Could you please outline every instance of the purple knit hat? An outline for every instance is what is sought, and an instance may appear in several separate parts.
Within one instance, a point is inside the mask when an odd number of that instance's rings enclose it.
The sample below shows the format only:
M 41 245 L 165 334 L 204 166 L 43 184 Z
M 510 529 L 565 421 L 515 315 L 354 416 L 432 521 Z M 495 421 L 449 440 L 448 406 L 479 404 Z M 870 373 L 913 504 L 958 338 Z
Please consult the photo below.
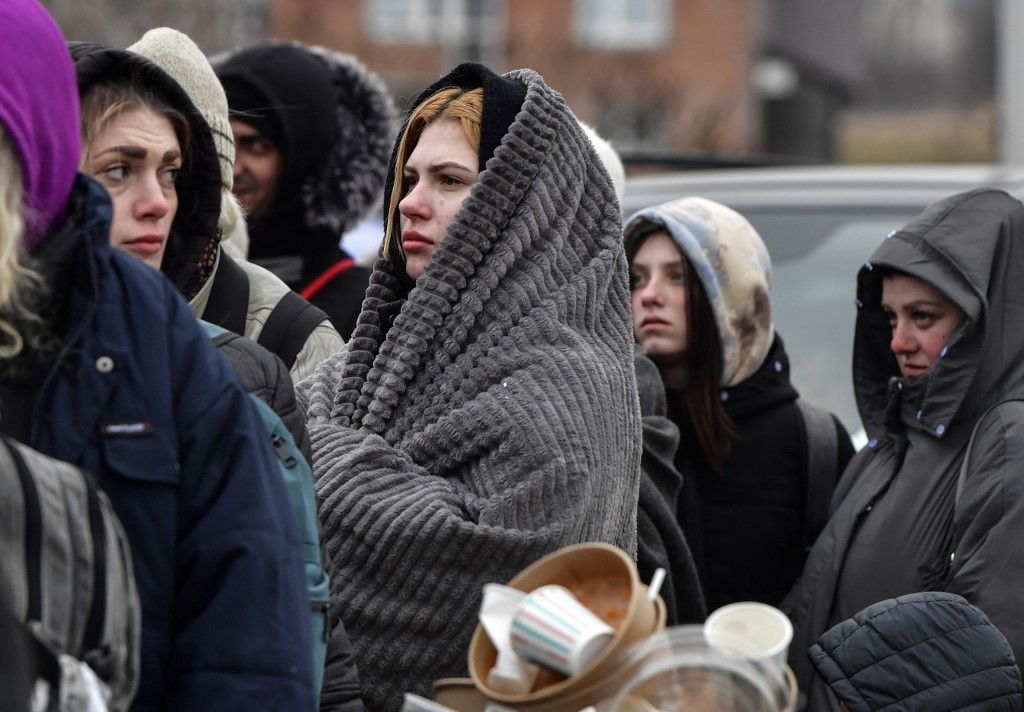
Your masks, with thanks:
M 16 153 L 20 156 L 27 209 L 24 245 L 30 251 L 35 248 L 47 232 L 63 214 L 76 173 L 81 151 L 78 92 L 74 67 L 64 39 L 56 23 L 37 0 L 1 0 L 0 5 L 0 125 L 11 139 Z

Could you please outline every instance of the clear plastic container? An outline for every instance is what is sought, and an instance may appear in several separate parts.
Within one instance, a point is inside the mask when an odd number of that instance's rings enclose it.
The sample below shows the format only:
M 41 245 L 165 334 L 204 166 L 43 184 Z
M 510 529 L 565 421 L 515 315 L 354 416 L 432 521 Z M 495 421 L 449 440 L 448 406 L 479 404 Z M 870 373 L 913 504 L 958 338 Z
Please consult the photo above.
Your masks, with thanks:
M 598 707 L 603 712 L 793 712 L 796 700 L 796 690 L 791 675 L 766 662 L 745 658 L 742 653 L 746 648 L 754 658 L 759 652 L 743 639 L 730 640 L 729 653 L 709 644 L 700 625 L 690 625 L 671 628 L 640 641 L 625 652 L 614 675 L 615 685 Z

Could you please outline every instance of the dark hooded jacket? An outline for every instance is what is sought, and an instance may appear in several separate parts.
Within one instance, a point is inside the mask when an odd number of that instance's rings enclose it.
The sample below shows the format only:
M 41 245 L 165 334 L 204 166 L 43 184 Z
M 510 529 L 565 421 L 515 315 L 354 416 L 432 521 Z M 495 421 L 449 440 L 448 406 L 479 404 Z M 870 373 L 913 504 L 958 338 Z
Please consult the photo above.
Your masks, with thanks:
M 980 189 L 941 200 L 885 240 L 858 274 L 858 310 L 854 347 L 854 386 L 860 413 L 871 440 L 846 469 L 834 496 L 830 521 L 812 549 L 802 576 L 784 604 L 795 629 L 789 657 L 802 689 L 809 692 L 811 709 L 828 709 L 829 697 L 825 684 L 815 675 L 804 653 L 822 632 L 875 602 L 913 592 L 931 590 L 955 592 L 982 609 L 1007 637 L 1018 661 L 1024 653 L 1024 619 L 1020 614 L 1019 582 L 1024 581 L 1024 550 L 1016 544 L 1024 533 L 1024 480 L 1019 473 L 1024 456 L 1024 404 L 1015 400 L 1024 396 L 1024 331 L 1017 326 L 1024 316 L 1018 293 L 1024 274 L 1024 207 L 1014 198 L 996 189 Z M 932 372 L 916 378 L 903 378 L 889 346 L 892 330 L 880 304 L 883 271 L 888 268 L 912 275 L 935 287 L 964 311 L 965 319 L 951 334 Z M 957 500 L 957 482 L 967 444 L 978 425 L 963 491 Z
M 218 253 L 219 236 L 217 228 L 221 197 L 221 173 L 211 130 L 180 85 L 156 64 L 134 52 L 73 41 L 70 45 L 81 93 L 98 83 L 118 77 L 134 77 L 140 82 L 151 83 L 172 105 L 185 113 L 191 124 L 190 144 L 182 170 L 176 183 L 179 205 L 161 270 L 185 297 L 192 298 L 208 280 L 215 279 L 219 273 L 214 268 Z M 297 406 L 292 379 L 281 360 L 251 339 L 239 337 L 218 339 L 219 351 L 229 362 L 250 392 L 258 396 L 274 409 L 307 459 L 312 460 L 304 415 Z M 330 709 L 360 709 L 355 668 L 351 661 L 351 647 L 339 619 L 333 625 L 327 664 L 335 670 L 334 679 L 342 681 L 332 698 Z M 226 254 L 220 253 L 220 260 L 231 260 Z
M 220 248 L 218 221 L 221 212 L 222 186 L 220 162 L 211 128 L 181 85 L 155 62 L 134 52 L 83 42 L 69 42 L 69 46 L 75 65 L 80 94 L 84 95 L 93 87 L 104 82 L 130 78 L 152 88 L 172 106 L 183 113 L 189 122 L 189 146 L 175 185 L 179 202 L 160 269 L 181 293 L 197 316 L 257 339 L 270 311 L 288 290 L 281 284 L 279 294 L 269 285 L 248 285 L 245 273 L 260 269 L 238 264 Z M 305 340 L 292 349 L 288 365 L 294 380 L 311 373 L 317 363 L 342 345 L 323 314 L 316 310 L 323 324 L 294 336 L 289 333 L 276 354 L 283 357 L 295 339 Z M 217 282 L 225 289 L 249 289 L 249 295 L 230 300 L 218 294 L 217 304 L 228 302 L 246 311 L 232 320 L 211 306 L 211 293 L 217 291 Z M 268 355 L 264 369 L 265 373 L 277 372 Z M 237 284 L 226 275 L 230 271 L 241 276 L 242 282 Z M 305 437 L 289 424 L 297 443 Z
M 1008 641 L 983 612 L 958 595 L 942 592 L 918 592 L 876 603 L 825 632 L 807 654 L 815 668 L 850 712 L 917 712 L 921 710 L 952 712 L 1017 712 L 1023 709 L 1021 675 Z
M 703 578 L 709 611 L 735 601 L 749 600 L 778 605 L 800 574 L 808 547 L 806 531 L 809 437 L 796 402 L 798 394 L 789 377 L 789 360 L 778 334 L 763 364 L 750 378 L 724 391 L 725 409 L 737 430 L 724 465 L 724 474 L 713 471 L 702 452 L 682 391 L 669 390 L 669 412 L 681 431 L 681 445 L 675 463 L 685 479 L 679 502 L 679 515 Z M 838 446 L 835 472 L 841 472 L 855 452 L 841 423 L 833 416 Z
M 667 611 L 666 626 L 703 623 L 707 612 L 695 562 L 677 518 L 676 505 L 683 481 L 673 462 L 679 443 L 679 430 L 667 416 L 665 391 L 657 368 L 643 352 L 637 345 L 634 358 L 643 429 L 643 447 L 637 518 L 637 567 L 643 581 L 650 583 L 659 567 L 666 572 L 660 592 Z
M 184 112 L 191 125 L 189 150 L 176 183 L 179 203 L 161 270 L 187 299 L 191 299 L 214 274 L 213 269 L 218 254 L 219 236 L 217 228 L 221 199 L 221 180 L 218 159 L 212 133 L 182 88 L 159 67 L 145 58 L 131 52 L 83 42 L 70 42 L 69 46 L 75 63 L 80 92 L 84 94 L 91 87 L 120 77 L 133 77 L 142 84 L 152 84 L 171 104 Z M 274 394 L 270 404 L 280 416 L 301 448 L 308 454 L 308 439 L 301 414 L 296 410 L 292 385 L 281 383 L 277 359 L 263 348 L 254 345 L 232 347 L 228 360 L 241 369 L 244 381 L 251 391 L 261 396 Z
M 383 83 L 352 56 L 301 43 L 265 42 L 211 59 L 228 96 L 229 107 L 239 120 L 252 124 L 282 152 L 282 167 L 273 204 L 264 216 L 249 219 L 249 260 L 270 270 L 326 312 L 343 338 L 348 341 L 360 310 L 371 270 L 355 263 L 338 245 L 342 234 L 355 226 L 379 200 L 393 134 L 394 105 Z M 329 269 L 347 265 L 333 278 L 318 280 Z
M 809 478 L 809 437 L 796 402 L 799 395 L 789 379 L 789 363 L 782 340 L 772 325 L 770 300 L 771 266 L 766 247 L 752 226 L 735 211 L 703 198 L 684 198 L 638 212 L 627 220 L 625 239 L 628 253 L 638 249 L 638 242 L 658 229 L 667 231 L 699 278 L 714 317 L 723 365 L 722 384 L 719 394 L 736 430 L 721 473 L 708 464 L 687 407 L 685 390 L 667 390 L 668 415 L 680 430 L 680 445 L 674 462 L 683 480 L 676 509 L 696 563 L 709 612 L 731 602 L 750 600 L 777 606 L 799 575 L 807 552 L 807 485 Z M 833 415 L 837 446 L 835 472 L 841 471 L 854 453 L 846 431 Z
M 273 453 L 257 415 L 236 375 L 216 352 L 183 301 L 159 272 L 109 246 L 110 198 L 96 182 L 82 175 L 70 197 L 68 218 L 51 232 L 28 264 L 52 287 L 42 312 L 60 331 L 62 347 L 57 355 L 35 363 L 44 377 L 33 385 L 34 406 L 25 442 L 39 451 L 87 470 L 108 496 L 131 543 L 134 573 L 142 609 L 141 683 L 132 710 L 263 708 L 281 710 L 315 703 L 312 675 L 294 664 L 311 649 L 301 549 Z M 0 403 L 30 397 L 13 377 L 0 379 Z M 252 581 L 275 581 L 274 595 L 253 596 Z

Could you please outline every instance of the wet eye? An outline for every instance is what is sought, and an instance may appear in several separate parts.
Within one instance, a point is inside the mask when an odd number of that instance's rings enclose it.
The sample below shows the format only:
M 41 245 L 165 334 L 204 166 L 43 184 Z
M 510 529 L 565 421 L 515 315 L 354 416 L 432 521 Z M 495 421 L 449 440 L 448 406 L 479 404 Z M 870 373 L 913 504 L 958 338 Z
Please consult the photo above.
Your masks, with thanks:
M 126 164 L 120 163 L 116 163 L 103 168 L 98 174 L 108 181 L 115 182 L 119 182 L 124 180 L 127 176 L 128 168 Z
M 921 311 L 916 311 L 911 314 L 913 319 L 919 326 L 927 326 L 935 320 L 935 315 L 929 312 Z
M 180 166 L 168 166 L 161 173 L 161 182 L 164 187 L 175 188 L 175 183 L 179 175 L 181 170 Z

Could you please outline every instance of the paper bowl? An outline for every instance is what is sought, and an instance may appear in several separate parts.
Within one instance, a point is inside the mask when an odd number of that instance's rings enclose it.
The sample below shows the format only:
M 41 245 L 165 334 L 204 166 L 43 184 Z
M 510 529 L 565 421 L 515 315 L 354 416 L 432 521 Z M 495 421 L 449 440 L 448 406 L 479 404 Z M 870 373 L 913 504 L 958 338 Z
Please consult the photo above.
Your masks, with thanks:
M 476 627 L 469 646 L 468 663 L 470 678 L 478 691 L 491 700 L 521 710 L 541 712 L 549 705 L 551 710 L 579 709 L 599 699 L 601 689 L 607 685 L 607 673 L 613 668 L 618 655 L 635 642 L 665 628 L 665 607 L 659 596 L 655 601 L 648 600 L 648 587 L 641 582 L 633 559 L 619 548 L 604 543 L 584 543 L 561 549 L 537 561 L 508 582 L 508 586 L 526 592 L 551 584 L 564 586 L 577 594 L 588 607 L 586 589 L 600 585 L 621 594 L 622 617 L 618 622 L 608 621 L 616 631 L 607 647 L 585 668 L 573 676 L 529 693 L 517 694 L 500 693 L 490 689 L 486 683 L 488 673 L 496 661 L 496 650 L 480 625 Z M 571 707 L 578 701 L 584 703 L 577 707 Z

